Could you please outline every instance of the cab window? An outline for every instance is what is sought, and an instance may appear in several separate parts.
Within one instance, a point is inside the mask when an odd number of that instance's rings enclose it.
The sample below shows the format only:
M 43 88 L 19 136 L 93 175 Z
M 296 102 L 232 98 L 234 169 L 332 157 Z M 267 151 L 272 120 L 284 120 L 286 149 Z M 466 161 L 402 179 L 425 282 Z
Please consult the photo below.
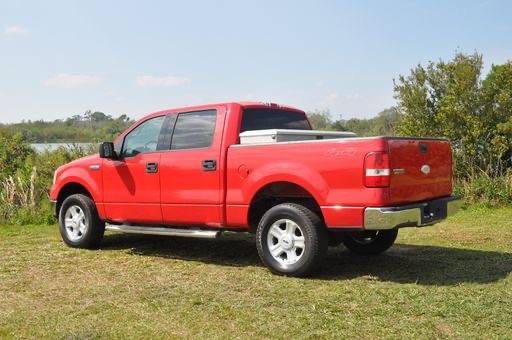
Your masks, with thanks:
M 165 116 L 161 116 L 152 118 L 140 124 L 130 132 L 125 137 L 121 154 L 123 158 L 129 157 L 133 157 L 141 153 L 153 152 L 157 150 L 158 142 Z
M 250 108 L 244 110 L 242 114 L 242 120 L 240 132 L 255 130 L 276 129 L 286 129 L 307 130 L 311 130 L 311 127 L 307 119 L 305 114 L 301 112 L 289 111 L 279 109 L 263 108 Z
M 179 113 L 172 138 L 171 149 L 172 150 L 206 148 L 210 146 L 212 142 L 215 128 L 216 118 L 216 110 L 207 110 L 202 111 L 183 113 Z

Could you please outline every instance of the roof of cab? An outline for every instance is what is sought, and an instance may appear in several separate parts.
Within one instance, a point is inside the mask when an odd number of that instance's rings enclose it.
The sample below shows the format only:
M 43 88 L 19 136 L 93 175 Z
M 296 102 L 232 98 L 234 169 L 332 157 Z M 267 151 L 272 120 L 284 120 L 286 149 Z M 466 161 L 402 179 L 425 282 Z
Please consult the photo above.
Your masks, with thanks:
M 209 109 L 214 107 L 239 105 L 245 108 L 267 108 L 287 110 L 293 111 L 304 112 L 301 110 L 293 107 L 272 103 L 256 102 L 242 101 L 240 102 L 230 102 L 210 104 L 191 106 L 169 109 L 158 111 L 144 116 L 141 118 L 146 119 L 154 116 L 158 116 L 163 114 L 183 112 L 196 111 L 204 110 Z
M 222 106 L 230 107 L 231 106 L 240 106 L 244 108 L 268 108 L 277 109 L 300 112 L 302 113 L 305 112 L 299 109 L 274 103 L 254 102 L 244 101 L 239 102 L 230 102 L 211 104 L 192 106 L 176 108 L 164 110 L 159 111 L 145 115 L 140 118 L 136 121 L 115 140 L 117 141 L 123 138 L 125 134 L 132 130 L 136 126 L 140 124 L 141 122 L 150 118 L 167 114 L 171 113 L 175 113 L 197 111 L 206 110 Z

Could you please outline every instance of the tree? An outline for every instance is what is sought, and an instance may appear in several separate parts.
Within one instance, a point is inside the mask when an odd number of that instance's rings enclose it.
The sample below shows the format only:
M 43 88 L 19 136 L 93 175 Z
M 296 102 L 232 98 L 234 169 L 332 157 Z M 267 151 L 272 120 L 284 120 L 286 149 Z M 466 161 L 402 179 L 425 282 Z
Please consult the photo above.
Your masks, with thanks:
M 501 66 L 495 66 L 482 83 L 481 76 L 483 57 L 476 52 L 470 55 L 459 53 L 450 61 L 429 62 L 426 68 L 419 65 L 407 76 L 400 75 L 394 83 L 395 98 L 399 101 L 397 107 L 400 120 L 397 130 L 398 135 L 426 137 L 444 137 L 451 141 L 455 155 L 457 174 L 467 176 L 476 170 L 496 173 L 502 170 L 502 159 L 510 150 L 510 133 L 512 125 L 508 124 L 511 114 L 510 101 L 512 74 L 509 63 Z
M 96 111 L 90 115 L 91 121 L 96 122 L 102 122 L 112 120 L 112 118 L 110 115 L 106 115 L 106 114 L 102 112 Z
M 329 110 L 315 110 L 317 111 L 309 112 L 307 114 L 308 118 L 313 127 L 313 129 L 315 129 L 319 130 L 328 128 L 328 126 L 332 123 L 331 116 Z
M 491 154 L 496 155 L 495 159 L 499 161 L 504 161 L 509 167 L 512 154 L 512 61 L 502 65 L 493 65 L 490 72 L 486 77 L 482 84 L 483 113 L 485 113 L 482 118 L 485 119 L 484 124 L 486 128 L 483 133 L 486 138 L 485 142 Z
M 26 158 L 34 152 L 26 141 L 21 133 L 12 134 L 4 129 L 0 129 L 0 178 L 2 178 L 14 175 L 18 169 L 22 168 Z
M 400 116 L 398 111 L 396 107 L 390 107 L 378 113 L 377 117 L 370 119 L 371 124 L 371 134 L 377 136 L 391 136 L 396 135 L 396 129 L 398 125 L 400 120 Z
M 345 127 L 344 122 L 343 120 L 337 120 L 330 125 L 330 129 L 334 130 L 335 131 L 347 131 L 349 130 Z
M 96 112 L 86 111 L 87 119 L 83 119 L 81 115 L 76 115 L 64 120 L 55 120 L 52 122 L 46 122 L 42 120 L 22 123 L 8 124 L 3 126 L 6 130 L 13 134 L 20 132 L 26 141 L 30 143 L 64 142 L 68 143 L 77 142 L 94 142 L 111 140 L 116 137 L 134 122 L 128 116 L 123 115 L 115 119 L 101 112 Z
M 352 118 L 348 120 L 344 120 L 340 119 L 329 124 L 326 129 L 338 131 L 348 131 L 356 133 L 359 136 L 390 136 L 395 134 L 396 127 L 400 118 L 400 116 L 395 106 L 382 111 L 375 117 L 366 119 Z

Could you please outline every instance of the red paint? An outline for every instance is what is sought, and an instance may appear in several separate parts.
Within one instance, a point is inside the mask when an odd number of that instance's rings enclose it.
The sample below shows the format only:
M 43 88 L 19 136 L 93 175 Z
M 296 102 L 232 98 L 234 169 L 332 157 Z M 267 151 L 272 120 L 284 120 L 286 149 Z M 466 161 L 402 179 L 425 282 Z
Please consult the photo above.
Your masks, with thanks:
M 285 186 L 285 197 L 311 196 L 317 203 L 328 227 L 362 228 L 364 207 L 380 207 L 417 202 L 451 195 L 452 190 L 451 169 L 451 151 L 448 142 L 440 140 L 377 138 L 361 138 L 298 143 L 242 146 L 238 145 L 241 116 L 244 108 L 268 108 L 262 103 L 226 103 L 162 111 L 144 117 L 119 137 L 115 144 L 121 144 L 125 135 L 147 119 L 158 116 L 210 109 L 218 110 L 212 144 L 208 148 L 185 150 L 172 150 L 144 153 L 125 160 L 110 160 L 92 156 L 66 164 L 57 170 L 55 182 L 49 197 L 56 201 L 59 193 L 66 184 L 74 182 L 83 186 L 95 200 L 101 218 L 116 222 L 145 224 L 196 225 L 244 229 L 248 228 L 248 212 L 255 195 L 265 186 L 281 182 L 292 183 L 297 186 Z M 365 168 L 389 167 L 389 177 L 368 180 Z M 216 160 L 216 171 L 202 171 L 202 160 Z M 158 162 L 158 173 L 146 173 L 147 162 Z M 430 173 L 421 173 L 422 165 L 429 165 Z M 272 106 L 281 109 L 305 113 L 293 108 Z M 89 165 L 101 165 L 100 170 L 90 170 Z M 384 157 L 368 159 L 370 152 Z M 394 169 L 403 169 L 404 174 L 394 173 Z M 365 158 L 373 163 L 365 166 Z
M 162 215 L 160 205 L 160 173 L 150 174 L 146 173 L 146 163 L 151 162 L 159 162 L 161 157 L 161 153 L 149 153 L 141 154 L 136 157 L 121 161 L 104 159 L 101 170 L 103 178 L 103 200 L 106 218 L 113 221 L 140 223 L 162 223 Z

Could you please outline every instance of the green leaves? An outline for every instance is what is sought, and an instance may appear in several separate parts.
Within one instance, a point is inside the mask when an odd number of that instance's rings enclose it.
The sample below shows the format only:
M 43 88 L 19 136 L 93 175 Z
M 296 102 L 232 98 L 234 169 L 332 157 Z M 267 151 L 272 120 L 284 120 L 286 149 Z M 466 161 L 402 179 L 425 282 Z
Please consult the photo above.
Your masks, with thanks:
M 340 131 L 348 131 L 356 133 L 359 136 L 387 136 L 394 135 L 397 123 L 400 119 L 400 116 L 396 108 L 392 107 L 382 111 L 375 118 L 364 119 L 352 118 L 348 120 L 339 119 L 341 120 L 332 121 L 329 111 L 316 111 L 307 113 L 309 119 L 312 124 L 314 129 Z
M 458 52 L 451 61 L 429 62 L 426 68 L 419 65 L 407 76 L 400 75 L 394 82 L 395 97 L 398 102 L 398 108 L 401 118 L 397 130 L 399 135 L 426 137 L 447 137 L 453 145 L 456 167 L 456 175 L 468 178 L 475 173 L 502 174 L 510 161 L 512 141 L 512 64 L 494 65 L 483 82 L 481 76 L 483 65 L 483 56 L 475 52 L 469 55 Z
M 0 127 L 0 178 L 4 178 L 15 174 L 19 168 L 23 167 L 25 160 L 34 152 L 27 143 L 21 133 L 12 134 Z

